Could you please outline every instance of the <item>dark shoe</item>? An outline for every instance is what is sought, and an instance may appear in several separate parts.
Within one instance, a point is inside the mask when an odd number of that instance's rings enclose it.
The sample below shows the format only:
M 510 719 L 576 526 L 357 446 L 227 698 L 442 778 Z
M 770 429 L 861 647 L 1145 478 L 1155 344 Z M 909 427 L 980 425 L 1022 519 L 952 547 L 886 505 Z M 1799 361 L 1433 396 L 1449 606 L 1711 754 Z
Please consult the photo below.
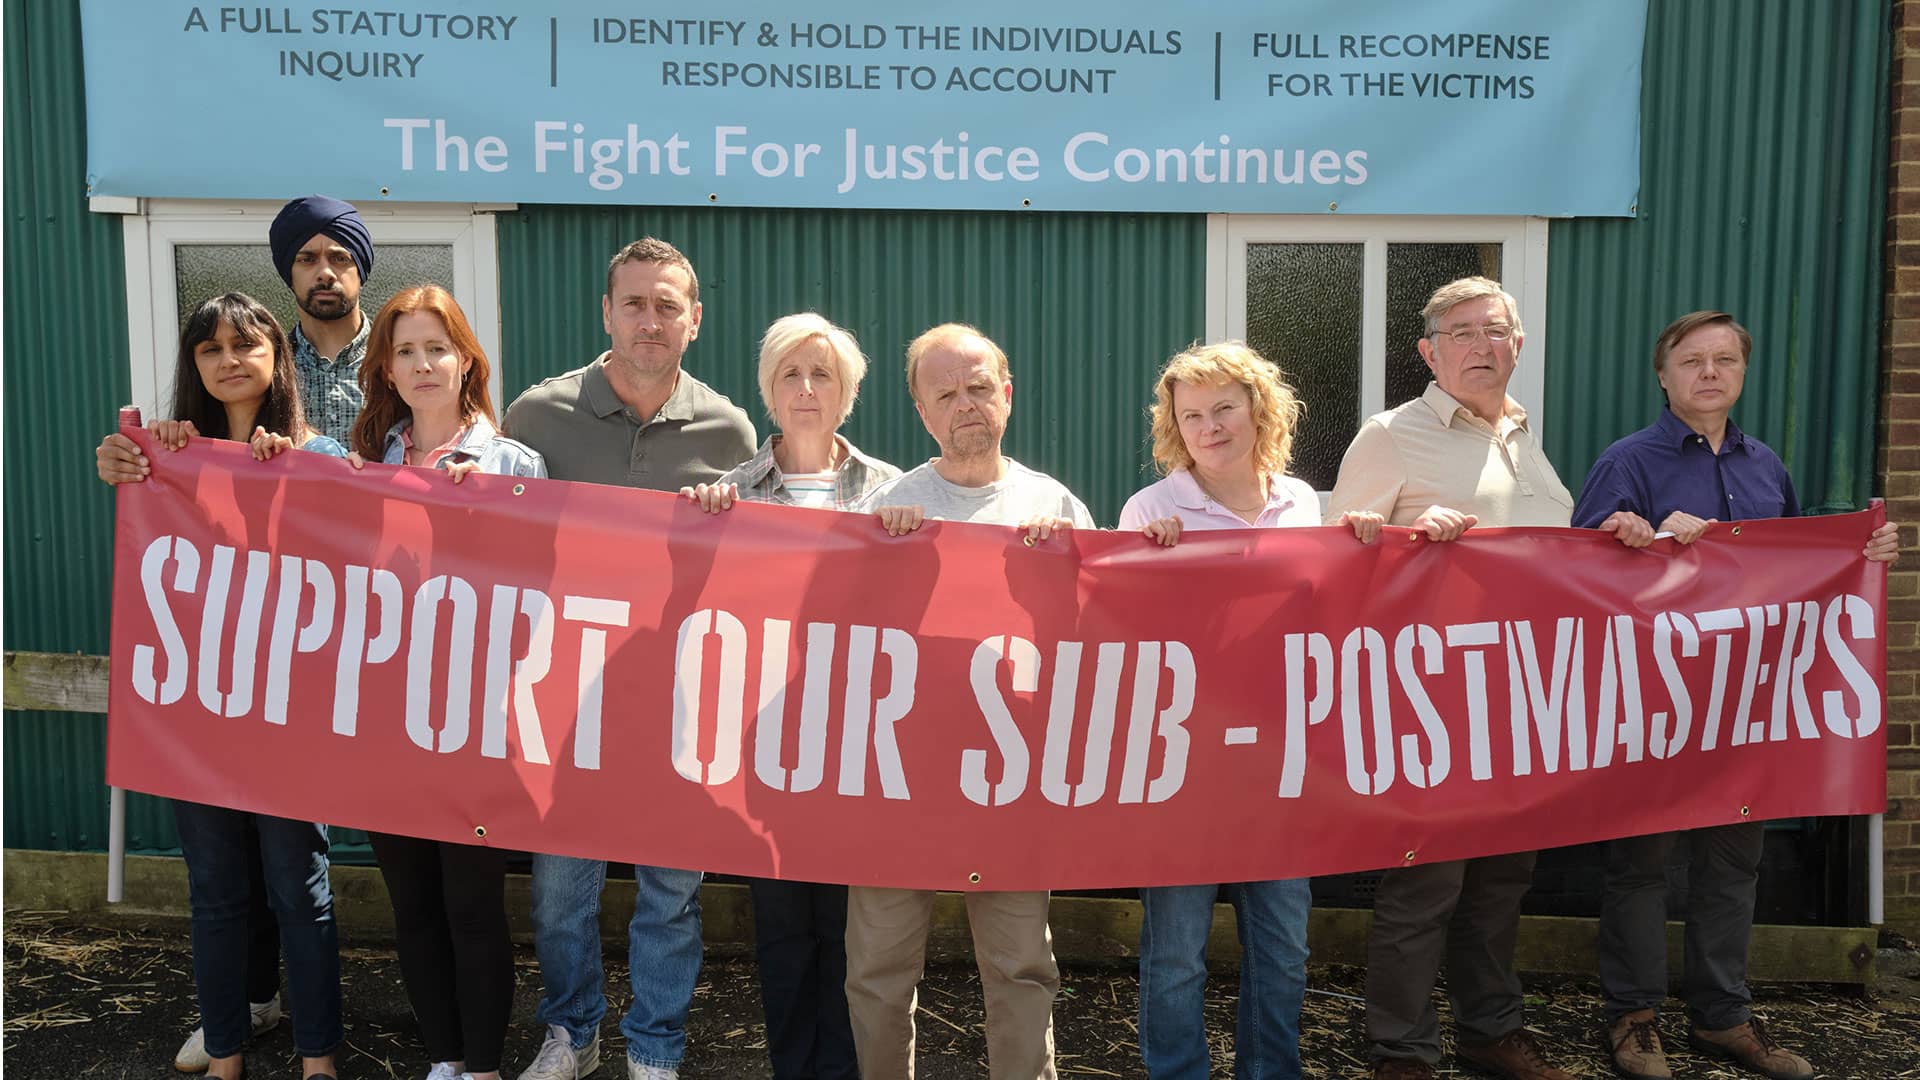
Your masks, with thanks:
M 1615 1071 L 1631 1080 L 1672 1080 L 1672 1075 L 1657 1028 L 1655 1010 L 1643 1009 L 1620 1016 L 1603 1034 L 1603 1048 L 1610 1054 Z
M 1576 1080 L 1572 1075 L 1553 1067 L 1546 1059 L 1533 1034 L 1523 1027 L 1490 1042 L 1461 1042 L 1456 1045 L 1455 1057 L 1505 1080 Z
M 1773 1080 L 1811 1080 L 1816 1075 L 1813 1066 L 1804 1058 L 1780 1046 L 1765 1030 L 1759 1018 L 1753 1017 L 1746 1023 L 1729 1029 L 1709 1030 L 1693 1027 L 1689 1039 L 1690 1046 L 1701 1053 L 1730 1060 Z
M 1372 1075 L 1375 1080 L 1433 1080 L 1434 1074 L 1431 1066 L 1416 1059 L 1387 1058 L 1375 1061 Z

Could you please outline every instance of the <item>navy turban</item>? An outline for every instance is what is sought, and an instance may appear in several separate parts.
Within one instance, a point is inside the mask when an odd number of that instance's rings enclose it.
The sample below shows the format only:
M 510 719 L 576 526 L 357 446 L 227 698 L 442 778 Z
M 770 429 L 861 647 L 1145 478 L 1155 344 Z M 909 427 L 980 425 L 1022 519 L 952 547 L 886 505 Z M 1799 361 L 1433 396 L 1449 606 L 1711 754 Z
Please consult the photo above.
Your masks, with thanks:
M 351 253 L 364 285 L 371 273 L 374 255 L 370 233 L 356 209 L 347 202 L 324 196 L 314 195 L 290 201 L 278 214 L 269 229 L 269 243 L 274 264 L 281 277 L 290 287 L 293 262 L 299 250 L 315 236 L 323 234 L 336 241 Z

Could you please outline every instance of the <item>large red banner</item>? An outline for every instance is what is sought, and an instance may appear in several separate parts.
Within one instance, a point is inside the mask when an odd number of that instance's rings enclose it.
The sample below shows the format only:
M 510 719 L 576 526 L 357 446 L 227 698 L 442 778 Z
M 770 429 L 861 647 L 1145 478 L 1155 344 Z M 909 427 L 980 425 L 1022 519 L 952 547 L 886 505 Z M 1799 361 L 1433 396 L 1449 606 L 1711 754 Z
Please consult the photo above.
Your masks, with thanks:
M 1479 528 L 1442 545 L 1391 528 L 1370 545 L 1337 528 L 1189 533 L 1170 551 L 1134 534 L 1082 531 L 1029 546 L 1015 529 L 936 523 L 891 539 L 870 516 L 744 504 L 715 517 L 669 495 L 589 485 L 367 466 L 296 453 L 258 464 L 237 446 L 198 441 L 181 453 L 157 452 L 152 480 L 119 488 L 108 780 L 130 789 L 351 826 L 523 849 L 744 874 L 907 887 L 1028 889 L 1250 880 L 1360 870 L 1753 819 L 1883 810 L 1884 568 L 1859 556 L 1880 512 L 1719 526 L 1701 543 L 1627 550 L 1599 532 Z

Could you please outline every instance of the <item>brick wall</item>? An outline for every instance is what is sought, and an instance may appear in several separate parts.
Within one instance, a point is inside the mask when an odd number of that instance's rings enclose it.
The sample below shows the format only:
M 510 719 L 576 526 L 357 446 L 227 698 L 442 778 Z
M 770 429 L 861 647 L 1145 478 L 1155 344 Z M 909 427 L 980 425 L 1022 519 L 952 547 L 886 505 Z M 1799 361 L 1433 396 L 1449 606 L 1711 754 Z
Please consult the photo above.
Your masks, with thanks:
M 1888 618 L 1887 728 L 1889 765 L 1885 885 L 1888 925 L 1913 937 L 1920 937 L 1920 681 L 1920 540 L 1920 0 L 1895 0 L 1891 86 L 1891 142 L 1886 241 L 1886 299 L 1883 331 L 1878 486 L 1887 498 L 1889 518 L 1902 523 L 1903 558 L 1890 576 Z

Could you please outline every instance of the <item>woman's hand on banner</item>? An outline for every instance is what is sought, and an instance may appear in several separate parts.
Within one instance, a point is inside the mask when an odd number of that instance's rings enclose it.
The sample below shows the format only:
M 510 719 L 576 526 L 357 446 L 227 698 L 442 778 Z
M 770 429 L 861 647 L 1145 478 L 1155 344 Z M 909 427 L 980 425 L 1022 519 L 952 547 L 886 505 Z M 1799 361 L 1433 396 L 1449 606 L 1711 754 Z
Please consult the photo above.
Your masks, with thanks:
M 287 436 L 267 431 L 264 427 L 257 426 L 249 440 L 250 449 L 254 458 L 261 461 L 270 460 L 281 452 L 295 448 L 293 441 Z
M 680 488 L 680 495 L 698 504 L 706 513 L 716 514 L 731 508 L 738 495 L 738 484 L 702 484 Z
M 1176 516 L 1170 516 L 1151 521 L 1141 528 L 1141 533 L 1162 547 L 1172 547 L 1177 544 L 1182 528 L 1182 521 Z
M 150 473 L 150 465 L 136 443 L 126 436 L 116 432 L 105 437 L 96 450 L 96 466 L 99 477 L 103 482 L 113 485 L 143 481 Z

